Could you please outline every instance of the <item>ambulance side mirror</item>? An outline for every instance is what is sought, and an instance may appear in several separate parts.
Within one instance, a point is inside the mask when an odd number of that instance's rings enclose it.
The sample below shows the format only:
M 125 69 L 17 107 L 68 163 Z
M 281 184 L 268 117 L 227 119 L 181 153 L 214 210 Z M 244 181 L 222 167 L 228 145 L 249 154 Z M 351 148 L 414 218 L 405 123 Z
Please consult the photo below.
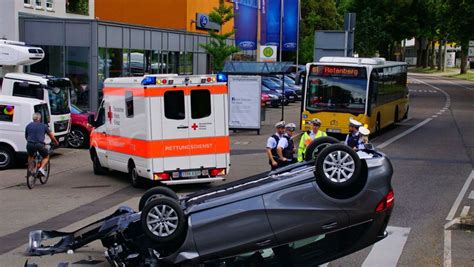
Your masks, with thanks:
M 88 117 L 88 124 L 92 126 L 92 127 L 96 127 L 96 124 L 95 119 L 93 114 L 90 114 Z

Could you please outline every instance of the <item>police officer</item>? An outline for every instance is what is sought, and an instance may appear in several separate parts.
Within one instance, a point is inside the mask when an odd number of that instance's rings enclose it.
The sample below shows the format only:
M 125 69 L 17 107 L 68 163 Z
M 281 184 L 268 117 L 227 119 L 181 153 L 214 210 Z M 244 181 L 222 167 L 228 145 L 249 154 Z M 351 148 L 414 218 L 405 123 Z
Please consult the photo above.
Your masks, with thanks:
M 357 148 L 359 149 L 357 150 L 362 150 L 366 149 L 373 150 L 374 148 L 372 144 L 369 141 L 370 130 L 365 127 L 361 127 L 363 126 L 359 127 L 360 141 Z
M 278 161 L 277 146 L 279 141 L 283 135 L 285 131 L 285 121 L 281 121 L 275 124 L 276 131 L 275 134 L 274 134 L 267 139 L 267 146 L 266 144 L 267 155 L 269 159 L 269 163 L 272 171 L 278 167 Z
M 298 153 L 298 162 L 300 162 L 304 160 L 306 148 L 314 139 L 327 136 L 327 134 L 319 129 L 321 125 L 321 121 L 317 118 L 310 120 L 310 124 L 312 125 L 312 130 L 309 130 L 303 133 L 300 140 L 299 144 Z
M 279 141 L 277 147 L 277 152 L 279 157 L 278 166 L 279 167 L 287 166 L 288 165 L 296 162 L 296 160 L 294 156 L 295 151 L 295 147 L 292 138 L 293 134 L 296 129 L 296 125 L 293 123 L 288 123 L 285 127 L 285 133 Z
M 349 121 L 349 133 L 347 136 L 345 140 L 345 144 L 354 149 L 357 149 L 359 144 L 360 144 L 359 131 L 359 127 L 362 126 L 362 123 L 352 118 L 350 118 Z

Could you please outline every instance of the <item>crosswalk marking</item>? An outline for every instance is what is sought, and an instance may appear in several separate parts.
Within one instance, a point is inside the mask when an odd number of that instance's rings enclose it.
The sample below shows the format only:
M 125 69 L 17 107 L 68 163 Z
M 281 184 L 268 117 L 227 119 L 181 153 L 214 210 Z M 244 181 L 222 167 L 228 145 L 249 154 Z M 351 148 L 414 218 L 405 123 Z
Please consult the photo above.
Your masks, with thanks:
M 388 226 L 386 231 L 390 234 L 386 238 L 377 243 L 372 247 L 371 251 L 365 260 L 362 265 L 363 267 L 380 266 L 389 267 L 393 267 L 397 266 L 398 261 L 400 257 L 407 239 L 410 232 L 410 228 L 400 227 Z
M 474 199 L 474 190 L 472 191 L 471 191 L 468 197 L 468 199 Z

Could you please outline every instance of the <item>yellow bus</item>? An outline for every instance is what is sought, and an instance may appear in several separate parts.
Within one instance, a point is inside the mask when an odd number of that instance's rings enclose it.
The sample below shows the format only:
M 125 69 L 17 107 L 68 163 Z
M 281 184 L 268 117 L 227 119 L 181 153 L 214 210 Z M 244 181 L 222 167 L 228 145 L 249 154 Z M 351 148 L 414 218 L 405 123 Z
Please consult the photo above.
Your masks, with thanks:
M 318 63 L 308 63 L 305 70 L 297 80 L 303 80 L 303 96 L 301 115 L 301 130 L 308 130 L 310 126 L 309 122 L 314 118 L 318 118 L 322 121 L 321 130 L 331 133 L 347 134 L 349 119 L 351 117 L 367 125 L 372 133 L 376 132 L 392 123 L 397 122 L 407 117 L 409 108 L 409 95 L 407 87 L 407 63 L 386 61 L 382 58 L 356 58 L 334 57 L 322 57 Z

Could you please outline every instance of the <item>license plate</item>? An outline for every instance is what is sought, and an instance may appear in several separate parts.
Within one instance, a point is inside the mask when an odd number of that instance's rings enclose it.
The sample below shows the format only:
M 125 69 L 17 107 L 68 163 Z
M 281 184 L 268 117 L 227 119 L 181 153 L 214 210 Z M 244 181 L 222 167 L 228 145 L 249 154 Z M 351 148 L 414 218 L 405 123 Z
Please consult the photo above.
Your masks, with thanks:
M 339 129 L 334 129 L 328 128 L 326 131 L 330 133 L 339 133 L 342 131 Z
M 61 137 L 57 140 L 60 142 L 64 141 L 65 139 L 65 137 Z
M 289 96 L 289 99 L 294 99 L 294 96 Z
M 180 173 L 180 177 L 194 177 L 199 176 L 201 175 L 201 171 L 199 170 L 197 171 L 183 171 Z

